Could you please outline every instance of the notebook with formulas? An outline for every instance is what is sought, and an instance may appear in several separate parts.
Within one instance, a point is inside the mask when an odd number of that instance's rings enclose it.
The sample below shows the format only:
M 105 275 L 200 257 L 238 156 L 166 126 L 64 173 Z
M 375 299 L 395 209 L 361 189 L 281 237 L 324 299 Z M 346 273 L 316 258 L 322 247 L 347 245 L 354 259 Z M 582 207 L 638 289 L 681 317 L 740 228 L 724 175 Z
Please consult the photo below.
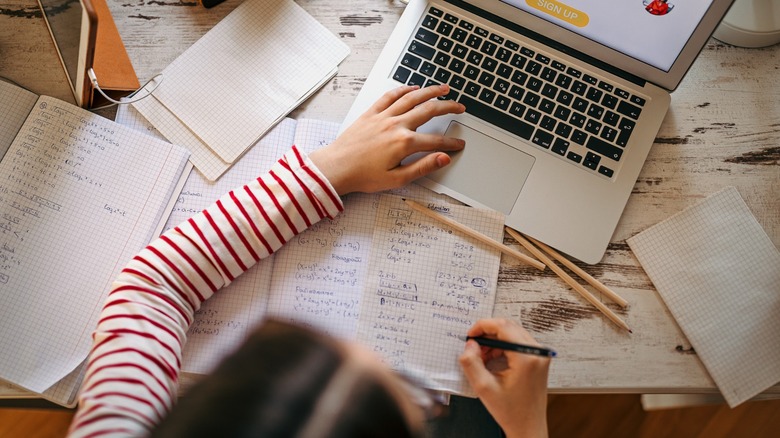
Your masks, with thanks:
M 80 364 L 85 360 L 92 342 L 90 336 L 111 283 L 125 265 L 162 227 L 189 155 L 186 150 L 130 129 L 71 104 L 46 96 L 40 96 L 8 83 L 0 81 L 0 176 L 0 278 L 0 378 L 63 405 L 73 406 L 79 382 Z

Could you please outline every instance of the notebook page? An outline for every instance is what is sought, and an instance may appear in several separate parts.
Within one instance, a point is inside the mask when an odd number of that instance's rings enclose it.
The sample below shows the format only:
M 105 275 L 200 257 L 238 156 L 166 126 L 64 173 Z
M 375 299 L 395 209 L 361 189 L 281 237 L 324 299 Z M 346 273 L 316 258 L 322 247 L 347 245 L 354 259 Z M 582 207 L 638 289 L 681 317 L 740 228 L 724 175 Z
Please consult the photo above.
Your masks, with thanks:
M 448 226 L 412 210 L 400 197 L 386 195 L 381 198 L 378 206 L 369 268 L 358 326 L 358 341 L 381 355 L 386 363 L 394 369 L 428 377 L 436 390 L 464 394 L 472 393 L 462 374 L 457 360 L 465 345 L 460 339 L 477 320 L 492 317 L 500 260 L 499 252 L 453 230 Z M 503 239 L 504 216 L 498 212 L 455 205 L 429 203 L 437 211 L 498 241 Z
M 2 159 L 37 100 L 38 96 L 22 88 L 0 80 L 0 159 Z
M 168 66 L 163 70 L 164 80 L 154 95 L 165 107 L 188 127 L 225 162 L 232 163 L 252 145 L 275 123 L 295 108 L 302 98 L 324 82 L 349 52 L 349 48 L 292 0 L 248 0 L 239 6 Z
M 730 406 L 736 406 L 780 380 L 780 322 L 776 311 L 780 308 L 780 254 L 734 187 L 729 187 L 668 219 L 628 239 L 629 245 Z
M 90 335 L 110 284 L 127 261 L 148 242 L 186 162 L 188 154 L 181 148 L 165 143 L 53 98 L 41 97 L 0 165 L 0 174 L 7 175 L 0 184 L 0 207 L 3 216 L 0 258 L 0 309 L 4 310 L 0 323 L 0 351 L 14 353 L 0 355 L 0 377 L 35 392 L 42 392 L 72 371 L 85 359 L 91 344 Z

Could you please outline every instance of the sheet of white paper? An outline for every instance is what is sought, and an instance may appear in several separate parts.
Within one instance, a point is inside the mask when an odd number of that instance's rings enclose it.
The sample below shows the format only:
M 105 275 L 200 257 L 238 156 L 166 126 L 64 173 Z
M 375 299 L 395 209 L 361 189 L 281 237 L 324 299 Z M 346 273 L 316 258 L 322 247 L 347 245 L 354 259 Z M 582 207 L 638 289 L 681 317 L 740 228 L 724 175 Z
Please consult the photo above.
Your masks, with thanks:
M 239 6 L 162 71 L 165 80 L 153 94 L 160 102 L 225 162 L 232 163 L 239 157 L 279 120 L 295 108 L 304 97 L 323 84 L 349 52 L 348 47 L 292 0 L 248 0 Z M 147 117 L 156 126 L 156 119 Z
M 400 197 L 386 195 L 381 198 L 377 210 L 372 249 L 358 326 L 358 341 L 381 355 L 391 368 L 427 377 L 437 390 L 467 395 L 473 394 L 458 365 L 458 357 L 463 349 L 463 341 L 459 339 L 479 319 L 492 317 L 501 253 L 459 233 L 448 226 L 411 209 Z M 503 238 L 504 216 L 497 212 L 449 204 L 427 203 L 428 207 L 478 231 L 497 241 Z
M 629 245 L 730 406 L 735 406 L 780 381 L 780 336 L 780 254 L 734 187 L 730 187 L 712 195 L 702 202 L 628 239 Z

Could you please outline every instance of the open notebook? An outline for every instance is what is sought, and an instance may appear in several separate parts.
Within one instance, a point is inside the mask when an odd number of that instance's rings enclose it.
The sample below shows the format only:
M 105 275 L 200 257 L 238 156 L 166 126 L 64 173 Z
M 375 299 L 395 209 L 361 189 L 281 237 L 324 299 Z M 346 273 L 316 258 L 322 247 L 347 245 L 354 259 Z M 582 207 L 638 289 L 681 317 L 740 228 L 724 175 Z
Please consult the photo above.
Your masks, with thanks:
M 0 324 L 0 378 L 64 405 L 72 405 L 79 380 L 80 366 L 91 347 L 91 333 L 97 322 L 98 313 L 111 283 L 125 264 L 161 229 L 188 158 L 186 150 L 125 127 L 68 103 L 47 96 L 39 96 L 11 84 L 0 81 L 0 176 Z
M 369 335 L 358 339 L 375 351 L 388 351 L 383 356 L 392 367 L 430 376 L 437 389 L 454 393 L 469 394 L 456 360 L 464 345 L 452 335 L 463 334 L 478 319 L 492 316 L 500 257 L 498 251 L 488 250 L 432 220 L 410 212 L 397 195 L 437 204 L 454 218 L 500 241 L 503 236 L 503 219 L 499 213 L 451 204 L 442 196 L 414 184 L 389 194 L 352 194 L 345 199 L 345 211 L 333 220 L 323 220 L 298 236 L 270 258 L 263 260 L 202 306 L 189 332 L 183 363 L 184 372 L 207 374 L 221 358 L 239 345 L 259 321 L 270 316 L 314 327 L 341 339 L 358 340 L 357 332 Z M 174 226 L 206 207 L 229 190 L 244 184 L 272 165 L 293 144 L 307 152 L 331 143 L 340 125 L 324 121 L 284 119 L 216 182 L 209 181 L 198 172 L 193 172 L 182 191 L 167 226 Z M 375 324 L 389 313 L 407 317 Z M 143 127 L 142 119 L 125 119 L 123 113 L 121 121 Z M 418 292 L 411 294 L 395 293 L 405 288 L 413 288 Z M 394 360 L 400 353 L 407 357 L 403 363 Z

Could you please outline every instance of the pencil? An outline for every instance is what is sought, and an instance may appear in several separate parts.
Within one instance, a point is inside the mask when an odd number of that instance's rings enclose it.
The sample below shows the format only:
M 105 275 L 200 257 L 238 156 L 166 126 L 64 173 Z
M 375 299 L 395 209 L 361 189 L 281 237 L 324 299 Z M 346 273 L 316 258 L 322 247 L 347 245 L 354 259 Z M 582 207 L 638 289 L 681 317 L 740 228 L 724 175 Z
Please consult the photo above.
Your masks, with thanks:
M 469 227 L 459 223 L 449 218 L 439 214 L 411 200 L 403 198 L 403 201 L 413 209 L 431 218 L 446 224 L 455 229 L 469 236 L 498 250 L 540 270 L 544 270 L 546 265 L 524 254 L 498 242 L 479 232 Z
M 469 337 L 461 337 L 462 340 L 466 341 L 470 339 L 475 340 L 478 344 L 483 346 L 534 355 L 546 357 L 556 357 L 558 353 L 549 348 L 532 346 L 523 344 L 513 343 L 496 339 L 483 337 Z
M 626 329 L 629 333 L 633 333 L 627 324 L 616 314 L 564 271 L 542 252 L 536 248 L 521 235 L 513 229 L 507 227 L 506 231 L 523 246 L 543 262 L 571 287 L 606 316 L 613 322 L 620 327 Z
M 571 270 L 583 279 L 623 308 L 628 307 L 628 302 L 617 294 L 566 258 L 548 246 L 530 237 L 526 236 L 528 239 L 562 264 Z

